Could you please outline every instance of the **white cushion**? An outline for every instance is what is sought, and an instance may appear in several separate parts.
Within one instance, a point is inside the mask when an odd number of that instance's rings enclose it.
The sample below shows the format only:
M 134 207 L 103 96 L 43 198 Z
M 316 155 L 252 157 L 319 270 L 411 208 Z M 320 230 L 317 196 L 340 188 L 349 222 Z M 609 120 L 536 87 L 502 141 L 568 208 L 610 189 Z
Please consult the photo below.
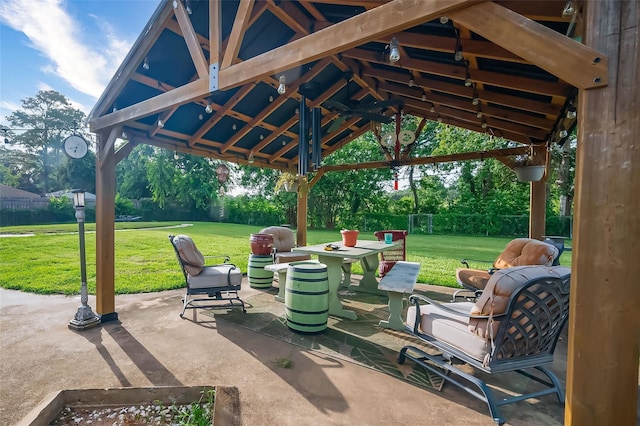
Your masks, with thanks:
M 189 276 L 188 281 L 190 288 L 197 289 L 221 287 L 226 287 L 229 285 L 228 276 L 230 270 L 230 286 L 240 286 L 242 281 L 242 274 L 239 268 L 232 269 L 233 265 L 220 265 L 218 266 L 214 266 L 204 267 L 198 276 Z
M 481 362 L 490 350 L 490 343 L 485 339 L 470 332 L 468 328 L 467 318 L 463 316 L 460 317 L 439 308 L 435 305 L 429 304 L 420 305 L 420 331 L 425 334 L 432 336 L 457 348 Z M 445 306 L 468 316 L 474 303 L 466 302 L 460 302 L 458 303 L 443 303 Z M 407 313 L 407 323 L 412 327 L 415 322 L 416 310 L 415 306 L 409 306 Z

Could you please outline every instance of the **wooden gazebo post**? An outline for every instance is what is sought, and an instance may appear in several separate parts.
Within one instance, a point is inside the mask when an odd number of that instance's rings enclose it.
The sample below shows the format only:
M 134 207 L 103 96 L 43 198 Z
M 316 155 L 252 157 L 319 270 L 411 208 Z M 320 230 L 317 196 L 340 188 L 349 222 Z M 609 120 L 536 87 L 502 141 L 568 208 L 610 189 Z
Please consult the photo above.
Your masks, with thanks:
M 568 348 L 565 425 L 636 425 L 637 415 L 640 320 L 640 292 L 638 286 L 640 271 L 639 253 L 640 221 L 638 214 L 640 208 L 640 87 L 638 83 L 640 58 L 637 47 L 640 43 L 640 1 L 603 0 L 586 2 L 586 44 L 609 56 L 609 86 L 592 90 L 581 90 L 579 94 L 579 123 L 576 173 L 575 210 Z
M 115 174 L 116 162 L 114 148 L 115 140 L 120 134 L 120 128 L 113 128 L 110 133 L 101 132 L 97 134 L 97 143 L 96 192 L 96 311 L 101 317 L 102 323 L 118 319 L 115 309 L 115 196 L 116 179 Z
M 296 237 L 297 245 L 302 246 L 307 245 L 307 226 L 308 204 L 309 183 L 306 176 L 299 176 L 299 187 L 297 195 L 297 233 Z
M 529 227 L 529 237 L 535 239 L 542 240 L 545 233 L 546 211 L 546 192 L 547 172 L 540 181 L 532 181 L 530 184 L 530 204 Z M 546 145 L 536 145 L 532 147 L 533 151 L 533 159 L 535 163 L 539 163 L 546 162 L 544 158 L 546 154 Z M 548 171 L 548 163 L 547 168 Z

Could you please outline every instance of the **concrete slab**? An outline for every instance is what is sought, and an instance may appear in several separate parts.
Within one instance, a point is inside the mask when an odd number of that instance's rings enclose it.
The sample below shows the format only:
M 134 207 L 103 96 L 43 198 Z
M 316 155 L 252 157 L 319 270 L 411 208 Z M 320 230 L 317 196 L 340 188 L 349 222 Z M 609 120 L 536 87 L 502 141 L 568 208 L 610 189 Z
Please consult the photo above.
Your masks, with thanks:
M 402 424 L 459 425 L 492 425 L 486 405 L 447 384 L 442 392 L 427 391 L 367 368 L 282 342 L 192 310 L 180 317 L 182 291 L 116 296 L 119 321 L 81 332 L 72 331 L 67 326 L 80 304 L 79 297 L 45 296 L 0 289 L 0 425 L 15 424 L 48 394 L 62 389 L 159 386 L 196 386 L 209 384 L 237 386 L 240 394 L 241 417 L 243 425 L 398 425 Z M 523 402 L 502 408 L 503 415 L 512 425 L 560 425 L 563 420 L 563 408 L 552 397 L 544 397 L 542 401 Z M 566 345 L 563 341 L 553 368 L 564 381 Z M 275 361 L 281 358 L 293 360 L 293 368 L 283 368 Z M 244 282 L 242 297 L 257 293 Z M 95 307 L 95 299 L 90 296 L 89 305 Z

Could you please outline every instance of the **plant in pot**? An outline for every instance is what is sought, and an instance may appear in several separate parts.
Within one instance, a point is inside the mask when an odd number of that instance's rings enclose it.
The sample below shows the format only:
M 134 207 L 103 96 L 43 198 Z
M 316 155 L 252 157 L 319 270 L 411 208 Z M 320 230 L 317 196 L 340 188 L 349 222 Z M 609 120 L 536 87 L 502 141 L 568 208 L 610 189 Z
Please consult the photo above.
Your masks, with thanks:
M 296 174 L 289 172 L 283 172 L 279 177 L 275 185 L 275 191 L 278 192 L 282 188 L 288 192 L 296 192 L 298 188 L 299 184 L 298 176 Z
M 545 164 L 532 164 L 531 156 L 527 155 L 515 156 L 512 168 L 520 182 L 524 182 L 539 181 L 544 176 L 545 168 Z

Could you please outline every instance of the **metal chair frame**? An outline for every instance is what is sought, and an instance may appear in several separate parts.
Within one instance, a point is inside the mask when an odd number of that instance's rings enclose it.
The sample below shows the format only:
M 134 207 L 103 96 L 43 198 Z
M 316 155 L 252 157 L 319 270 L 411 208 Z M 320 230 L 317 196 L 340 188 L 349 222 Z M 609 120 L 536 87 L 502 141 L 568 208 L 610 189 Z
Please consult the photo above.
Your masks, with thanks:
M 407 325 L 405 330 L 441 353 L 437 355 L 430 354 L 414 346 L 409 345 L 402 348 L 397 361 L 402 365 L 407 357 L 447 381 L 459 387 L 471 395 L 487 403 L 491 416 L 497 424 L 502 425 L 504 421 L 499 412 L 499 406 L 554 393 L 561 404 L 564 404 L 564 393 L 555 374 L 543 366 L 552 363 L 555 346 L 569 315 L 569 276 L 564 279 L 544 277 L 530 280 L 512 294 L 505 314 L 489 316 L 466 316 L 439 303 L 420 295 L 412 295 L 409 299 L 416 307 L 416 323 Z M 485 360 L 480 361 L 470 356 L 462 350 L 433 336 L 420 332 L 420 302 L 431 303 L 453 315 L 469 318 L 485 318 L 491 321 L 500 321 L 492 343 L 492 349 Z M 542 390 L 514 396 L 500 400 L 496 399 L 491 388 L 482 380 L 457 368 L 453 364 L 460 361 L 488 374 L 496 374 L 506 372 L 516 372 L 545 386 Z M 533 369 L 545 376 L 535 375 L 525 369 Z M 464 380 L 459 382 L 456 376 Z
M 181 257 L 178 249 L 173 241 L 174 235 L 167 236 L 173 247 L 184 277 L 186 286 L 185 296 L 182 298 L 183 304 L 183 311 L 179 314 L 182 319 L 187 309 L 214 309 L 241 308 L 244 313 L 246 313 L 244 301 L 240 298 L 238 292 L 242 286 L 231 284 L 230 275 L 231 271 L 237 269 L 236 265 L 229 263 L 230 257 L 225 255 L 219 256 L 205 256 L 205 258 L 224 258 L 223 264 L 207 265 L 201 266 L 192 264 L 186 261 Z M 222 287 L 218 286 L 198 288 L 192 288 L 189 283 L 189 276 L 185 266 L 203 267 L 202 268 L 221 266 L 232 266 L 227 273 L 227 286 Z M 194 303 L 196 302 L 209 302 L 208 304 Z M 207 294 L 207 297 L 196 297 Z M 228 302 L 221 305 L 220 301 Z M 197 296 L 191 298 L 189 296 Z

